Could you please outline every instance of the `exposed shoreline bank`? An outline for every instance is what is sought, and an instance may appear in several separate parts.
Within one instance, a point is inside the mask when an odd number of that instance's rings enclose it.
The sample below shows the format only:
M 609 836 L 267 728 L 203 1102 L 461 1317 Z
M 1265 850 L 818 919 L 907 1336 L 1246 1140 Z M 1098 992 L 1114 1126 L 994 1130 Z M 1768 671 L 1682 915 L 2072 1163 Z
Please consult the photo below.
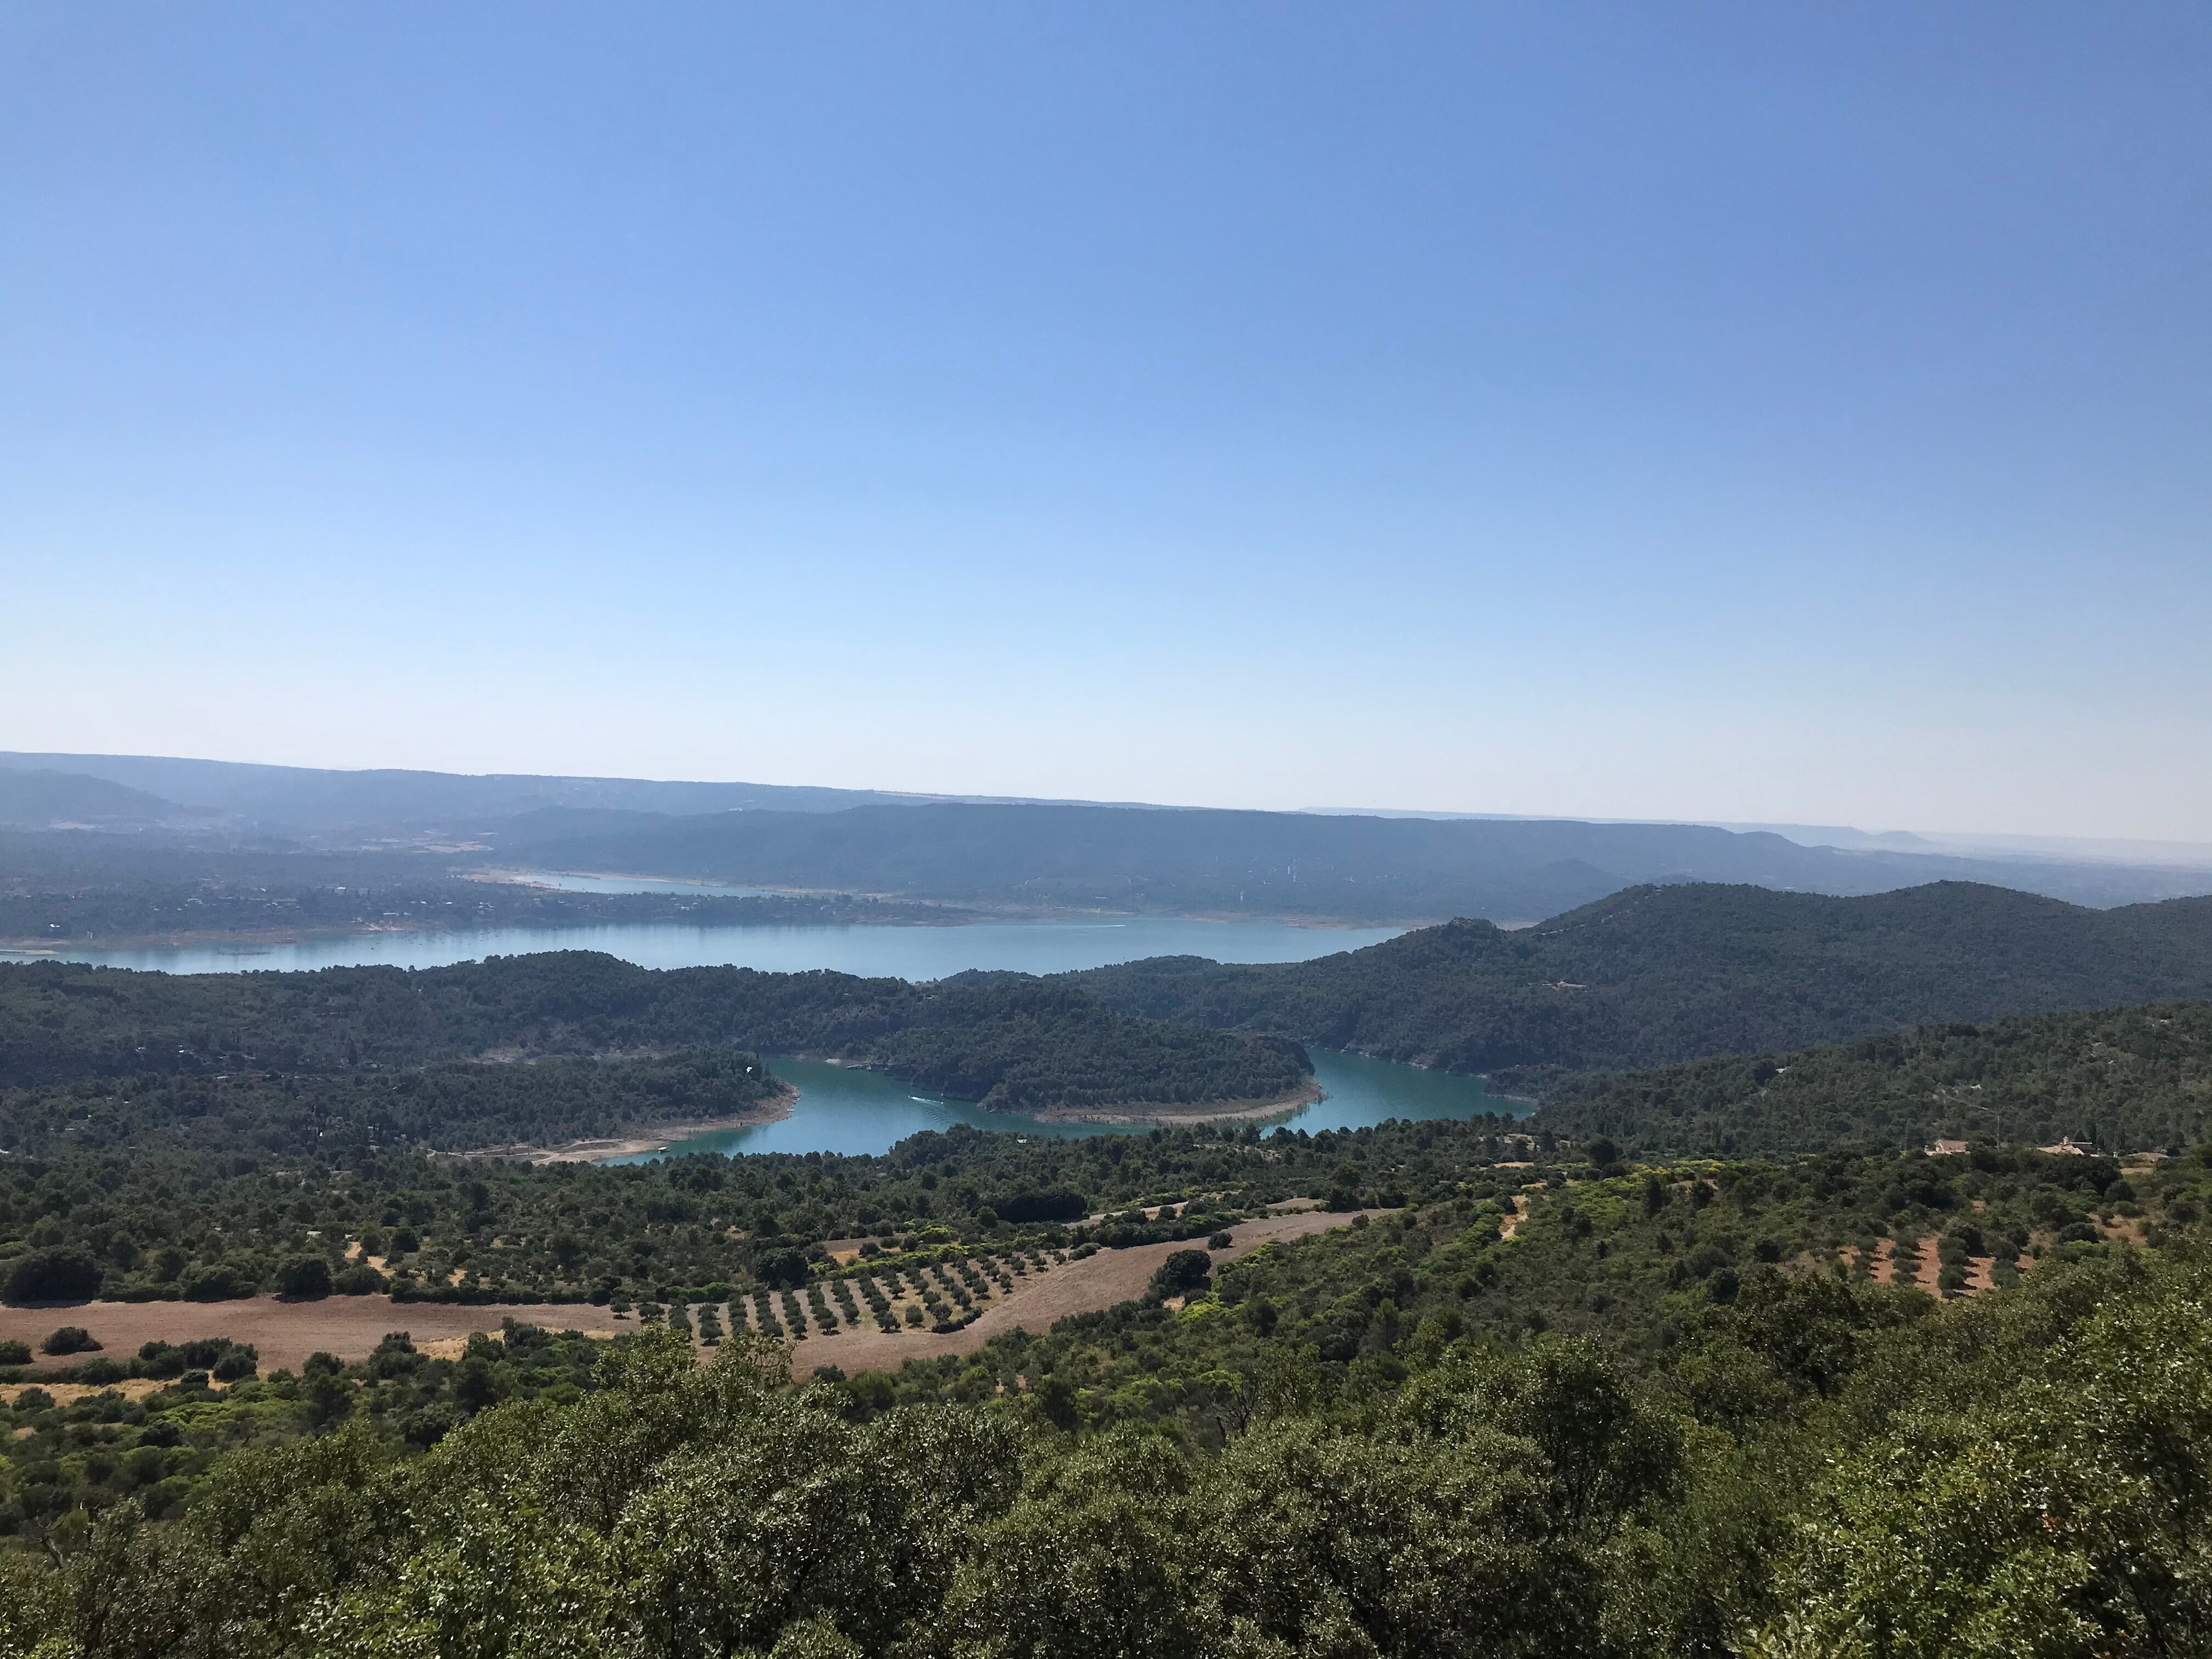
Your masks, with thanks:
M 1267 1098 L 1191 1103 L 1188 1106 L 1149 1103 L 1092 1107 L 1054 1107 L 1024 1115 L 1044 1122 L 1114 1125 L 1157 1124 L 1169 1127 L 1209 1122 L 1256 1121 L 1286 1114 L 1326 1099 L 1326 1091 L 1317 1079 L 1310 1078 L 1305 1084 L 1280 1096 Z
M 761 1126 L 788 1119 L 800 1097 L 800 1091 L 784 1082 L 778 1095 L 744 1112 L 719 1118 L 673 1121 L 643 1127 L 624 1136 L 580 1139 L 550 1147 L 518 1144 L 439 1154 L 457 1161 L 499 1160 L 539 1165 L 565 1163 L 594 1163 L 667 1151 L 672 1141 L 685 1138 Z

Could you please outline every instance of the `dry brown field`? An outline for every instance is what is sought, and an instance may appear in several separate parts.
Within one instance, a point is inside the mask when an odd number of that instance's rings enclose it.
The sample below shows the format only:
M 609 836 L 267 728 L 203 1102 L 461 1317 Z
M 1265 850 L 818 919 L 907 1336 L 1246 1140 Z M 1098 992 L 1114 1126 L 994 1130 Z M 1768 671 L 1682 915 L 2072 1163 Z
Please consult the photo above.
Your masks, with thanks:
M 222 1336 L 256 1347 L 263 1370 L 298 1370 L 311 1354 L 325 1351 L 348 1361 L 365 1358 L 386 1333 L 405 1330 L 418 1346 L 499 1330 L 504 1320 L 605 1337 L 638 1328 L 635 1319 L 588 1304 L 457 1304 L 334 1296 L 301 1303 L 265 1297 L 216 1303 L 90 1303 L 31 1308 L 0 1308 L 0 1336 L 37 1343 L 59 1326 L 82 1326 L 99 1340 L 106 1355 L 126 1361 L 144 1342 Z M 1021 1328 L 1041 1333 L 1062 1316 L 1103 1309 L 1140 1295 L 1161 1262 L 1175 1249 L 1196 1247 L 1194 1241 L 1108 1250 L 1017 1280 L 1012 1294 L 994 1296 L 981 1317 L 960 1331 L 941 1335 L 926 1329 L 885 1334 L 870 1327 L 809 1335 L 796 1344 L 793 1374 L 805 1376 L 818 1365 L 835 1364 L 847 1370 L 894 1368 L 905 1359 L 974 1351 L 999 1333 Z M 1230 1249 L 1212 1253 L 1218 1263 L 1272 1242 L 1296 1238 L 1351 1222 L 1351 1214 L 1304 1210 L 1235 1224 Z M 49 1363 L 57 1367 L 92 1357 L 75 1355 Z

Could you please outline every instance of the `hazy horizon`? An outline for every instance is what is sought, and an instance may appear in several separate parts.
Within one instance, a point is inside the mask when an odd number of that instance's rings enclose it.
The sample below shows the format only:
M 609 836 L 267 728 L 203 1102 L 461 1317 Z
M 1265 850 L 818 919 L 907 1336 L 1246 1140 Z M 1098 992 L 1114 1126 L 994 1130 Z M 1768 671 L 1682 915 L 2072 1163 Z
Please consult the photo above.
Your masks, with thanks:
M 1820 832 L 1842 831 L 1875 840 L 1886 836 L 1924 839 L 1924 846 L 1892 848 L 1991 857 L 2052 858 L 2152 863 L 2212 864 L 2212 842 L 2149 838 L 2060 836 L 2005 829 L 1729 821 L 1710 817 L 1655 818 L 1536 812 L 1506 812 L 1362 805 L 1251 809 L 1210 800 L 1178 801 L 1109 799 L 1097 797 L 985 796 L 978 792 L 879 789 L 870 784 L 724 777 L 653 777 L 609 773 L 487 771 L 455 774 L 445 769 L 408 767 L 304 767 L 308 771 L 432 773 L 464 776 L 531 778 L 674 784 L 766 786 L 908 796 L 916 799 L 977 799 L 1042 805 L 1097 805 L 1168 811 L 1285 811 L 1301 814 L 1531 822 L 1560 822 L 1710 827 L 1741 833 L 1762 831 L 1786 835 L 1809 845 L 1850 844 L 1818 839 Z M 0 764 L 24 758 L 52 763 L 54 769 L 66 772 L 72 759 L 188 760 L 228 765 L 294 767 L 296 763 L 225 760 L 212 757 L 0 750 Z
M 1470 813 L 2212 841 L 2212 15 L 2200 6 L 1532 8 L 843 9 L 165 8 L 129 0 L 98 9 L 32 3 L 0 15 L 0 564 L 16 616 L 8 746 L 358 767 L 666 777 L 1294 810 L 1323 799 Z

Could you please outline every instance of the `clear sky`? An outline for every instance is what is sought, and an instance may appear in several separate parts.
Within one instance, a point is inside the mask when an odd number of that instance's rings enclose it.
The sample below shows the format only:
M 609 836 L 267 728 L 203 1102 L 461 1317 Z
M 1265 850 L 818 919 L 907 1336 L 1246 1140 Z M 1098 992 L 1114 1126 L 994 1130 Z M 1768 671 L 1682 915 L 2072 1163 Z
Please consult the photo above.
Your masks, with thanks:
M 106 4 L 19 0 L 0 10 L 0 744 L 312 763 L 586 772 L 1274 806 L 1328 805 L 2212 838 L 2212 7 L 2187 3 L 1553 4 Z

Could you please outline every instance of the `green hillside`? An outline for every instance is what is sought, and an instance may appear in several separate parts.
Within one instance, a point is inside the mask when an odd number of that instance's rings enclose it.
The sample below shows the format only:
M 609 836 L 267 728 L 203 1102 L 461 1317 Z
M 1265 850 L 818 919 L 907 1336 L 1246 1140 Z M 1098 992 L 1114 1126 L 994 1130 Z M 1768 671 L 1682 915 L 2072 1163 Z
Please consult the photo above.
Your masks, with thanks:
M 1113 1006 L 1148 1016 L 1254 1031 L 1468 1073 L 1544 1066 L 1589 1070 L 1662 1065 L 1708 1054 L 1797 1048 L 1937 1021 L 1981 1021 L 2025 1012 L 2212 997 L 2212 899 L 2179 899 L 2101 912 L 2000 888 L 1947 882 L 1854 899 L 1705 884 L 1634 888 L 1518 932 L 1461 920 L 1367 948 L 1296 964 L 1233 965 L 1185 957 L 1152 959 L 1066 976 Z
M 1666 1068 L 1560 1079 L 1531 1124 L 1577 1138 L 1604 1136 L 1650 1152 L 1789 1152 L 1854 1145 L 1918 1146 L 1940 1137 L 2051 1144 L 2065 1137 L 2122 1152 L 2180 1146 L 2212 1133 L 2212 1005 L 2198 1003 L 2021 1017 L 1983 1026 L 1948 1023 L 1799 1053 L 1708 1058 Z
M 1131 1017 L 1067 985 L 1017 981 L 938 987 L 823 972 L 783 975 L 722 967 L 651 971 L 596 952 L 553 952 L 419 970 L 359 967 L 310 972 L 179 976 L 55 963 L 0 964 L 0 1085 L 33 1085 L 98 1077 L 395 1071 L 456 1060 L 580 1055 L 708 1045 L 842 1056 L 993 1107 L 1023 1109 L 1271 1098 L 1300 1086 L 1310 1071 L 1294 1043 Z

